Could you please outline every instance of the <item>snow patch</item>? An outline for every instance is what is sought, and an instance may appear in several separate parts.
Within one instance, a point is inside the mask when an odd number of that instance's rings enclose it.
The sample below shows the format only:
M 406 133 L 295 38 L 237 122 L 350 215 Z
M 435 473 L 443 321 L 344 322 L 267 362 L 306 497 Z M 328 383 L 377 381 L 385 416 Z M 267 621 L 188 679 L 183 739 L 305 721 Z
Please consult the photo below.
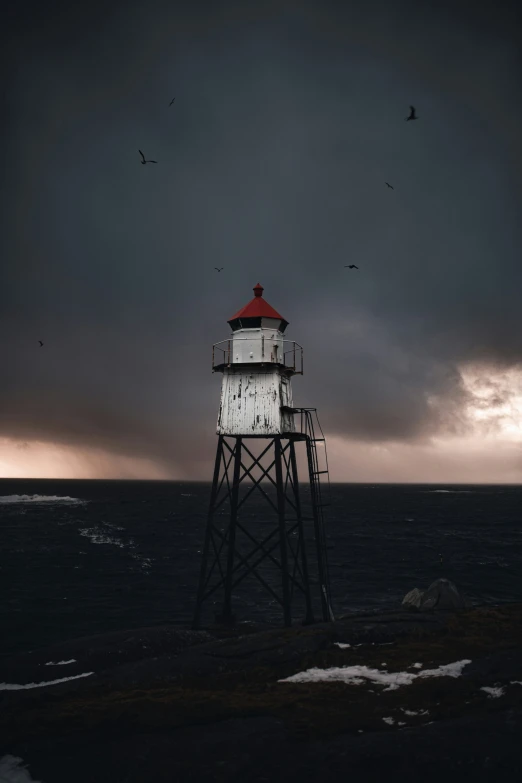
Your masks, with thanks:
M 94 672 L 85 673 L 68 677 L 56 679 L 51 681 L 46 681 L 38 683 L 18 684 L 0 683 L 0 691 L 5 690 L 9 691 L 31 689 L 53 685 L 90 676 L 94 674 Z
M 22 758 L 7 754 L 0 758 L 0 783 L 42 783 L 42 781 L 37 781 L 31 777 L 27 769 L 27 765 L 24 764 Z
M 435 669 L 428 669 L 417 673 L 409 672 L 387 672 L 360 665 L 345 667 L 333 667 L 326 669 L 313 668 L 278 681 L 281 682 L 303 683 L 308 682 L 332 682 L 339 681 L 348 684 L 362 684 L 365 680 L 388 686 L 383 690 L 388 691 L 395 690 L 404 685 L 411 685 L 416 679 L 423 678 L 445 676 L 455 678 L 461 676 L 463 668 L 472 661 L 466 659 L 461 661 L 440 666 Z
M 57 662 L 49 662 L 45 663 L 46 666 L 50 666 L 50 665 L 54 666 L 63 665 L 67 665 L 76 662 L 76 659 L 71 659 L 69 660 L 64 660 Z
M 341 649 L 345 649 L 350 648 L 353 646 L 351 644 L 345 643 L 336 642 L 334 645 Z

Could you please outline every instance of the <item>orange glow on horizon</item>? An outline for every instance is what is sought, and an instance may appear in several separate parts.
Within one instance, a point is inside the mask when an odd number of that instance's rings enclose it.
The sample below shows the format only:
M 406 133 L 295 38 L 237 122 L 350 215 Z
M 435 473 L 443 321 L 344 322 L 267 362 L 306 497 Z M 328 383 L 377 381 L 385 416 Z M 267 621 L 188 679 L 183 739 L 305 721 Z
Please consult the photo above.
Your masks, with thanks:
M 470 366 L 461 370 L 463 386 L 467 396 L 466 408 L 462 412 L 468 431 L 458 436 L 441 433 L 421 442 L 399 442 L 373 443 L 358 441 L 338 434 L 326 433 L 331 480 L 340 482 L 455 483 L 522 483 L 522 370 L 493 371 Z M 20 442 L 0 437 L 0 478 L 113 479 L 194 480 L 211 481 L 214 454 L 210 453 L 191 466 L 176 466 L 152 457 L 124 456 L 99 449 L 34 441 Z
M 151 459 L 116 455 L 101 450 L 34 441 L 22 443 L 0 438 L 0 478 L 103 479 L 168 479 L 175 478 L 168 469 Z
M 522 483 L 522 446 L 508 439 L 467 437 L 435 438 L 424 444 L 386 443 L 365 443 L 326 433 L 330 474 L 332 482 L 393 483 Z M 12 441 L 0 438 L 0 478 L 192 480 L 211 481 L 214 454 L 210 454 L 193 475 L 179 475 L 178 471 L 152 459 L 120 456 L 90 449 L 75 448 L 42 443 L 29 443 L 22 448 Z

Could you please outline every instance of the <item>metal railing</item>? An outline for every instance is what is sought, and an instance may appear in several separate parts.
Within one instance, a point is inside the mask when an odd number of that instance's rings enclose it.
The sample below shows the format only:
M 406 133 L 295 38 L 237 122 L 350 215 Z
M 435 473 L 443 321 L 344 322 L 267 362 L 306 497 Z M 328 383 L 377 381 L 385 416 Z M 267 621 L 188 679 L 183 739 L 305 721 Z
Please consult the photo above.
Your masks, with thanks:
M 280 361 L 277 360 L 270 354 L 268 358 L 264 357 L 264 347 L 267 342 L 269 346 L 272 341 L 267 340 L 263 337 L 257 338 L 248 338 L 232 338 L 220 341 L 212 346 L 212 371 L 225 367 L 229 367 L 236 362 L 233 361 L 233 343 L 241 340 L 253 342 L 257 339 L 262 342 L 261 361 L 251 363 L 272 364 L 276 364 L 293 371 L 294 374 L 303 374 L 303 347 L 294 341 L 288 340 L 283 340 L 273 341 L 277 345 L 283 344 L 283 354 Z M 285 345 L 289 347 L 285 351 Z M 246 365 L 251 362 L 245 362 Z
M 217 367 L 230 366 L 231 362 L 231 340 L 224 340 L 212 345 L 212 371 L 214 371 Z M 221 348 L 222 344 L 226 344 L 226 348 Z

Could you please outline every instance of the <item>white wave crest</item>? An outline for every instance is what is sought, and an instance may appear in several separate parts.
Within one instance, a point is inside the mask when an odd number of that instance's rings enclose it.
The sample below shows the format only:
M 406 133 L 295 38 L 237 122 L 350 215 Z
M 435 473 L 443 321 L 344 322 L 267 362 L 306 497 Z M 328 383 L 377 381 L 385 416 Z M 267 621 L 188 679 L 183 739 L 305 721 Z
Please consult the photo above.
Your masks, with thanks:
M 56 496 L 38 495 L 16 495 L 0 496 L 0 504 L 22 504 L 33 503 L 37 504 L 52 503 L 60 503 L 74 505 L 86 503 L 86 501 L 66 496 Z
M 103 527 L 85 528 L 79 529 L 79 534 L 84 537 L 88 538 L 92 544 L 106 544 L 129 550 L 135 550 L 137 546 L 133 538 L 129 538 L 126 542 L 120 538 L 111 535 L 107 535 L 105 528 L 109 528 L 109 531 L 116 530 L 124 530 L 124 528 L 112 525 L 104 522 Z M 140 563 L 140 567 L 147 573 L 146 569 L 152 568 L 152 558 L 146 557 L 136 552 L 129 551 L 131 558 Z
M 490 687 L 484 686 L 479 689 L 483 691 L 488 695 L 488 698 L 499 698 L 504 695 L 505 689 L 504 687 Z
M 423 492 L 428 493 L 432 493 L 453 494 L 469 494 L 473 493 L 473 490 L 454 490 L 440 489 L 436 489 L 434 490 L 426 490 Z
M 81 536 L 89 538 L 92 544 L 111 544 L 121 548 L 125 548 L 126 544 L 119 538 L 106 535 L 100 528 L 84 528 L 79 530 Z M 128 546 L 133 544 L 132 538 L 127 545 Z

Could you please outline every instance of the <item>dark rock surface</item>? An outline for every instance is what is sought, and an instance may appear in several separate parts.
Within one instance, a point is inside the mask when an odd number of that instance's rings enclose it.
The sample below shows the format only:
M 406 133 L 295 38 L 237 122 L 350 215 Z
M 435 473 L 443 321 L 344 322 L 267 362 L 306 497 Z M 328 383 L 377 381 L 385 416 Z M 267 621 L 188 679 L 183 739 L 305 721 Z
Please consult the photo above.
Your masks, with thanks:
M 90 679 L 80 679 L 53 686 L 53 694 L 84 690 L 101 684 L 112 687 L 150 685 L 156 682 L 174 682 L 228 672 L 247 671 L 254 668 L 297 664 L 305 657 L 332 646 L 334 642 L 357 644 L 374 644 L 391 643 L 403 636 L 416 632 L 426 633 L 440 631 L 449 619 L 444 613 L 422 615 L 399 611 L 342 618 L 335 622 L 288 629 L 277 629 L 222 639 L 207 631 L 186 631 L 169 627 L 147 628 L 113 634 L 90 637 L 0 661 L 0 681 L 20 684 L 37 683 L 64 677 L 73 677 L 86 672 L 94 672 Z M 10 698 L 32 700 L 46 699 L 49 691 L 42 689 L 0 692 L 0 701 Z M 46 663 L 74 659 L 74 663 L 56 666 L 46 666 Z
M 442 780 L 455 781 L 518 783 L 522 778 L 522 756 L 520 752 L 520 728 L 522 724 L 522 708 L 491 715 L 477 716 L 414 728 L 359 735 L 345 735 L 311 743 L 304 743 L 287 736 L 282 722 L 269 718 L 251 718 L 230 720 L 209 726 L 190 726 L 173 731 L 135 734 L 130 736 L 103 738 L 97 735 L 86 735 L 71 742 L 66 740 L 21 746 L 20 753 L 25 759 L 34 758 L 30 766 L 32 776 L 43 783 L 204 783 L 239 783 L 245 781 L 256 783 L 319 783 L 323 781 L 361 783 L 380 781 L 388 783 L 438 783 Z
M 31 690 L 0 691 L 0 753 L 21 756 L 28 765 L 33 778 L 44 783 L 126 783 L 198 781 L 275 783 L 332 780 L 404 782 L 445 778 L 477 781 L 521 781 L 522 691 L 522 679 L 522 605 L 453 612 L 397 612 L 346 617 L 333 623 L 220 638 L 218 629 L 196 634 L 171 628 L 155 628 L 85 639 L 0 662 L 0 681 L 21 684 L 94 671 L 91 677 Z M 355 666 L 390 672 L 418 672 L 417 662 L 425 669 L 468 659 L 461 677 L 418 678 L 394 691 L 370 681 L 355 685 L 333 682 L 295 684 L 279 681 L 304 669 Z M 498 699 L 481 690 L 484 686 L 504 689 Z M 77 663 L 50 667 L 45 663 L 75 658 Z

